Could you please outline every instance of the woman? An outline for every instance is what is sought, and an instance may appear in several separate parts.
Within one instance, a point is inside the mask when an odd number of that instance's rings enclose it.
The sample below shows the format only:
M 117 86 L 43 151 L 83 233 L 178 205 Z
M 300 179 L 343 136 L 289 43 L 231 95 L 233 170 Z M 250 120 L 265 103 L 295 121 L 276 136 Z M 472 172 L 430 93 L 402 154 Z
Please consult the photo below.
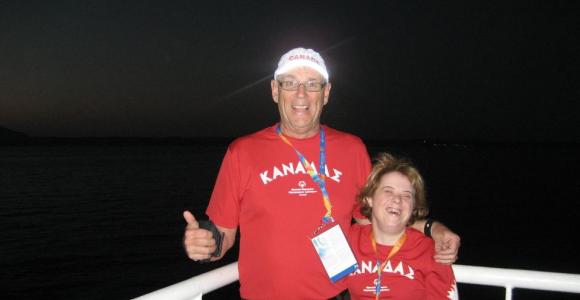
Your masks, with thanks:
M 451 266 L 437 263 L 433 260 L 434 250 L 433 240 L 409 226 L 416 219 L 425 217 L 428 213 L 423 180 L 417 169 L 408 161 L 396 158 L 386 153 L 380 153 L 371 173 L 357 200 L 361 207 L 361 213 L 372 222 L 368 225 L 353 224 L 349 234 L 349 241 L 358 262 L 358 269 L 347 277 L 346 283 L 352 299 L 458 299 L 457 289 L 453 272 Z

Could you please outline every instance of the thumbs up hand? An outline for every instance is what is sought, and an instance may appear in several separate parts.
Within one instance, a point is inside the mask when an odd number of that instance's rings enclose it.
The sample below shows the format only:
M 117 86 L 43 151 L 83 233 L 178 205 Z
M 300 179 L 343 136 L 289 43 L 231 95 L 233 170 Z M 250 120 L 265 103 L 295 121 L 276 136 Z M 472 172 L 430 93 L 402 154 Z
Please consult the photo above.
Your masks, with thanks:
M 187 224 L 185 228 L 183 242 L 185 250 L 189 258 L 195 261 L 209 259 L 211 255 L 216 249 L 216 243 L 211 232 L 207 230 L 200 228 L 198 222 L 191 212 L 187 211 L 184 211 L 183 216 Z

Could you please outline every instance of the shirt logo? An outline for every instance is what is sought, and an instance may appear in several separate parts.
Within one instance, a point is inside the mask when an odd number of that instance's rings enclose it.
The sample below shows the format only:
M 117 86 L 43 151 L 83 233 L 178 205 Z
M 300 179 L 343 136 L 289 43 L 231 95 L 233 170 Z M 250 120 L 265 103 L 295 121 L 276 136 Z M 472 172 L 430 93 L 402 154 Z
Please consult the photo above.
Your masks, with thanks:
M 290 194 L 292 194 L 300 196 L 307 196 L 307 194 L 316 193 L 317 193 L 317 190 L 314 188 L 307 187 L 307 185 L 305 181 L 302 180 L 297 183 L 298 188 L 292 188 L 287 192 Z
M 367 292 L 375 294 L 376 290 L 376 286 L 378 281 L 378 279 L 375 279 L 373 282 L 373 286 L 366 286 L 363 290 L 363 292 Z M 387 286 L 383 285 L 381 285 L 380 291 L 383 292 L 390 291 L 390 290 Z
M 385 265 L 382 271 L 384 273 L 397 273 L 402 276 L 406 277 L 412 280 L 414 280 L 415 273 L 413 268 L 408 264 L 401 261 L 394 268 L 389 259 Z M 361 261 L 358 266 L 357 270 L 350 274 L 350 276 L 354 276 L 364 274 L 373 274 L 377 273 L 377 268 L 376 262 L 370 261 Z
M 259 175 L 261 182 L 265 185 L 279 178 L 284 177 L 289 175 L 304 174 L 308 174 L 305 168 L 299 160 L 298 162 L 294 162 L 284 163 L 278 166 L 276 165 L 271 168 L 271 169 L 260 172 Z M 327 164 L 325 170 L 326 180 L 332 180 L 336 182 L 340 182 L 340 178 L 343 173 L 336 169 L 330 168 Z M 315 163 L 309 161 L 309 163 L 314 169 L 318 174 L 318 169 Z

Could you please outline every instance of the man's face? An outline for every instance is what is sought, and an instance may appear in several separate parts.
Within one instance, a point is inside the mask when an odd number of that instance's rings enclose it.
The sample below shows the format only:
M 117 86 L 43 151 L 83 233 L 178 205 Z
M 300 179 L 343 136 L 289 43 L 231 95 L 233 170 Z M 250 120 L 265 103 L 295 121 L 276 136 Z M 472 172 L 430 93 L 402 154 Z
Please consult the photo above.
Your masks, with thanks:
M 301 83 L 314 82 L 324 83 L 324 79 L 319 73 L 312 69 L 307 67 L 300 67 L 283 74 L 279 75 L 277 79 L 271 82 L 272 95 L 274 102 L 278 104 L 278 108 L 280 115 L 280 124 L 283 133 L 291 137 L 306 138 L 315 135 L 319 130 L 321 113 L 328 100 L 331 85 L 328 83 L 319 91 L 307 91 L 304 84 L 300 84 L 296 91 L 283 90 L 277 81 L 297 81 Z

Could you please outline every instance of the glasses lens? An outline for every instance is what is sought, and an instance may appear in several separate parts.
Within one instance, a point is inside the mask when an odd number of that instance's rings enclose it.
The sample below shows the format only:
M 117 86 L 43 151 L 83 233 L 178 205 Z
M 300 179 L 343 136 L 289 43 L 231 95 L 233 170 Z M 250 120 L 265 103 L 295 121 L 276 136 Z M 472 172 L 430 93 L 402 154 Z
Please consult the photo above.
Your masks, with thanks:
M 320 91 L 322 87 L 322 84 L 318 82 L 312 81 L 305 83 L 305 87 L 307 91 Z
M 283 83 L 283 87 L 284 87 L 288 90 L 297 90 L 299 86 L 299 82 L 293 81 L 284 81 Z
M 290 91 L 297 91 L 300 85 L 304 85 L 305 90 L 311 92 L 317 92 L 321 90 L 323 88 L 324 84 L 316 81 L 310 81 L 303 83 L 296 81 L 279 81 L 279 83 L 282 89 Z

